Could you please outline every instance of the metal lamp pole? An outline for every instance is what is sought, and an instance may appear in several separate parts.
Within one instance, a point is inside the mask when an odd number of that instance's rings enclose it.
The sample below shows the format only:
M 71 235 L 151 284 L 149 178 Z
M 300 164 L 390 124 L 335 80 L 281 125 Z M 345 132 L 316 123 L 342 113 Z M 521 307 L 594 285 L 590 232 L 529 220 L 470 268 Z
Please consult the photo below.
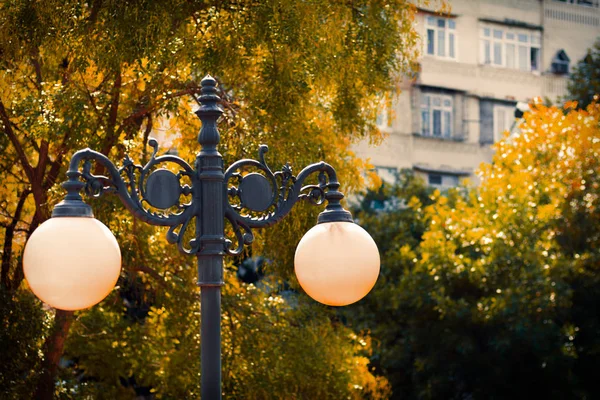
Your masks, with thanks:
M 145 166 L 135 165 L 129 156 L 125 157 L 122 167 L 118 169 L 105 155 L 89 149 L 80 150 L 73 155 L 67 174 L 68 180 L 62 185 L 68 192 L 64 200 L 54 207 L 52 217 L 93 217 L 91 207 L 84 203 L 80 193 L 83 189 L 88 195 L 98 197 L 105 193 L 115 193 L 134 216 L 152 225 L 169 226 L 167 241 L 178 246 L 181 253 L 197 256 L 198 284 L 201 290 L 201 396 L 205 400 L 221 399 L 221 287 L 223 283 L 223 256 L 240 254 L 244 246 L 251 244 L 254 238 L 252 229 L 271 225 L 281 220 L 298 200 L 305 200 L 318 205 L 327 200 L 326 209 L 319 215 L 318 223 L 335 222 L 353 222 L 351 214 L 339 204 L 344 195 L 338 191 L 339 186 L 334 169 L 324 162 L 311 164 L 294 177 L 290 166 L 286 164 L 280 171 L 272 172 L 263 158 L 268 146 L 259 147 L 259 160 L 245 159 L 236 162 L 224 171 L 222 157 L 217 148 L 220 138 L 216 123 L 223 112 L 219 105 L 215 79 L 207 75 L 201 82 L 200 108 L 196 113 L 203 123 L 197 140 L 201 147 L 193 168 L 181 158 L 171 155 L 157 156 L 158 144 L 153 138 L 148 143 L 154 150 L 150 160 Z M 109 176 L 92 175 L 91 170 L 92 161 L 106 167 Z M 225 237 L 224 219 L 229 220 L 235 234 L 236 245 Z M 194 237 L 189 240 L 183 239 L 191 219 L 196 220 Z M 156 165 L 172 162 L 181 168 L 177 174 Z M 318 184 L 305 185 L 304 181 L 313 174 L 318 174 Z M 181 195 L 191 196 L 191 201 L 181 204 Z M 180 183 L 185 175 L 191 182 L 191 186 Z M 259 171 L 242 174 L 248 167 Z

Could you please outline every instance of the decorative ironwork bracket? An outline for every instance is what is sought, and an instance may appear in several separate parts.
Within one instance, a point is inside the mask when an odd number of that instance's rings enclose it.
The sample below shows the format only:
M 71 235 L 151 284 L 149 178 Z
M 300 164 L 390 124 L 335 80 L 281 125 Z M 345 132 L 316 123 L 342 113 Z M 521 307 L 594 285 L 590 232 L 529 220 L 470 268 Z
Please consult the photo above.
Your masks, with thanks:
M 182 195 L 187 196 L 193 193 L 198 186 L 195 170 L 181 158 L 171 155 L 156 156 L 158 149 L 158 142 L 151 138 L 147 144 L 153 148 L 151 159 L 143 166 L 135 164 L 127 154 L 122 165 L 119 169 L 104 155 L 90 149 L 84 149 L 77 152 L 72 157 L 67 175 L 68 179 L 62 186 L 68 191 L 64 201 L 55 206 L 52 217 L 78 216 L 76 217 L 93 217 L 90 206 L 83 202 L 80 193 L 81 189 L 90 197 L 99 197 L 108 193 L 117 195 L 126 208 L 137 218 L 152 225 L 171 227 L 167 234 L 167 240 L 171 243 L 177 243 L 180 250 L 187 254 L 195 253 L 199 248 L 193 240 L 189 242 L 190 247 L 185 247 L 182 238 L 189 223 L 196 213 L 195 205 L 192 201 L 184 203 L 180 202 Z M 108 176 L 94 175 L 91 171 L 93 161 L 108 170 Z M 164 163 L 173 163 L 181 168 L 177 174 L 165 168 L 156 169 L 157 166 Z M 184 175 L 190 178 L 192 185 L 181 184 L 181 179 Z M 78 169 L 83 162 L 82 170 Z M 176 232 L 177 227 L 181 228 Z
M 340 185 L 337 179 L 335 171 L 329 164 L 322 162 L 309 165 L 296 176 L 292 175 L 292 168 L 288 163 L 279 171 L 273 172 L 266 163 L 264 155 L 268 150 L 267 145 L 260 145 L 258 155 L 258 160 L 248 159 L 240 160 L 234 163 L 226 170 L 224 180 L 228 195 L 225 199 L 225 217 L 231 224 L 234 230 L 238 244 L 235 249 L 231 249 L 232 241 L 228 239 L 226 243 L 228 253 L 234 255 L 241 254 L 244 245 L 250 245 L 255 238 L 251 228 L 263 228 L 274 224 L 282 219 L 289 213 L 296 202 L 304 200 L 316 205 L 320 205 L 325 201 L 329 202 L 327 208 L 319 217 L 319 223 L 335 221 L 352 221 L 351 215 L 341 207 L 340 201 L 344 196 L 338 190 Z M 318 184 L 303 184 L 309 177 L 318 173 Z M 243 174 L 242 171 L 249 168 L 259 169 L 262 173 L 254 172 Z M 232 180 L 237 180 L 237 185 L 229 185 Z
M 309 165 L 294 176 L 290 164 L 284 165 L 280 171 L 272 172 L 265 160 L 267 145 L 260 145 L 258 152 L 258 160 L 244 159 L 235 162 L 223 173 L 221 157 L 216 150 L 219 139 L 216 122 L 222 111 L 217 107 L 216 82 L 213 78 L 208 77 L 202 80 L 202 107 L 197 113 L 203 124 L 199 139 L 202 149 L 193 168 L 180 157 L 169 155 L 158 156 L 158 142 L 154 139 L 149 139 L 148 144 L 153 150 L 150 160 L 143 166 L 135 164 L 129 156 L 125 156 L 122 166 L 118 168 L 104 155 L 90 149 L 83 149 L 73 154 L 67 174 L 68 180 L 62 184 L 68 194 L 54 209 L 52 217 L 94 217 L 90 206 L 83 202 L 80 192 L 84 191 L 88 196 L 99 197 L 108 193 L 117 195 L 126 208 L 138 219 L 153 225 L 170 227 L 166 236 L 169 243 L 176 244 L 183 254 L 197 254 L 202 252 L 202 242 L 213 242 L 218 239 L 223 243 L 223 252 L 232 255 L 240 255 L 245 245 L 250 245 L 254 239 L 253 228 L 261 228 L 275 224 L 289 213 L 296 202 L 304 200 L 318 206 L 327 201 L 327 208 L 319 215 L 318 223 L 341 221 L 352 222 L 351 214 L 342 208 L 339 201 L 345 196 L 338 190 L 340 185 L 332 166 L 324 162 Z M 231 223 L 237 244 L 233 249 L 233 240 L 202 236 L 202 211 L 203 207 L 212 207 Z M 213 173 L 223 185 L 223 206 L 200 203 L 213 201 L 211 196 L 201 196 L 202 181 L 210 181 Z M 191 222 L 196 217 L 196 234 L 186 242 L 183 238 Z M 108 176 L 96 175 L 91 172 L 93 163 L 100 165 L 108 171 Z M 170 163 L 180 169 L 177 173 L 157 166 Z M 305 184 L 308 178 L 317 173 L 317 184 Z M 206 165 L 208 159 L 217 159 L 218 167 Z M 183 177 L 189 178 L 191 186 L 181 182 Z

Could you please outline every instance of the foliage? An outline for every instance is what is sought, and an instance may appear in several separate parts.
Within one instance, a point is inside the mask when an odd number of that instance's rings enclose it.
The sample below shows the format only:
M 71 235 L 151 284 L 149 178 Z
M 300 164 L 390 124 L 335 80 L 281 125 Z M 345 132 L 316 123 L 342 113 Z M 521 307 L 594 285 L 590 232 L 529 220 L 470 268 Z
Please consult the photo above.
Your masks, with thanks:
M 343 309 L 342 314 L 349 325 L 359 331 L 369 332 L 374 342 L 374 351 L 370 363 L 388 378 L 396 395 L 402 379 L 399 369 L 406 363 L 400 342 L 402 334 L 406 328 L 408 312 L 404 304 L 410 301 L 409 294 L 401 292 L 401 285 L 410 273 L 424 233 L 428 228 L 423 216 L 423 208 L 433 203 L 432 190 L 410 170 L 404 170 L 399 173 L 396 185 L 391 186 L 383 184 L 378 191 L 368 191 L 353 211 L 360 225 L 371 233 L 378 246 L 381 257 L 381 268 L 380 275 L 372 291 L 364 299 Z
M 32 398 L 34 387 L 29 386 L 28 382 L 35 381 L 39 369 L 41 358 L 39 354 L 39 346 L 45 333 L 48 329 L 48 322 L 44 312 L 40 307 L 33 294 L 22 291 L 12 293 L 2 290 L 0 294 L 0 321 L 4 330 L 0 336 L 0 362 L 2 366 L 2 372 L 0 376 L 0 398 L 12 398 L 15 393 L 19 393 L 25 398 Z
M 358 336 L 350 329 L 335 321 L 335 317 L 321 307 L 290 294 L 284 296 L 272 292 L 268 288 L 240 283 L 232 273 L 228 273 L 224 289 L 222 334 L 224 391 L 226 398 L 262 399 L 267 398 L 310 398 L 313 394 L 319 398 L 386 398 L 389 390 L 385 379 L 373 376 L 367 366 L 370 354 L 369 337 Z M 154 304 L 144 316 L 131 316 L 120 301 L 107 301 L 83 314 L 73 328 L 67 344 L 66 359 L 71 360 L 71 367 L 63 370 L 60 377 L 62 398 L 80 398 L 87 395 L 107 399 L 124 398 L 153 394 L 158 398 L 198 398 L 199 392 L 200 356 L 198 295 L 183 283 L 192 280 L 194 269 L 187 268 L 165 276 L 164 287 L 151 294 Z M 167 262 L 185 262 L 180 256 Z
M 580 107 L 584 109 L 593 102 L 595 96 L 600 95 L 600 41 L 597 41 L 592 49 L 589 49 L 585 57 L 578 61 L 573 70 L 569 78 L 567 100 L 577 101 Z
M 600 319 L 597 311 L 600 304 L 600 163 L 600 105 L 593 103 L 585 110 L 575 110 L 577 104 L 567 103 L 564 109 L 533 104 L 531 112 L 525 114 L 520 133 L 498 143 L 492 164 L 482 165 L 479 175 L 482 183 L 476 189 L 451 191 L 444 196 L 437 192 L 432 195 L 433 205 L 420 194 L 408 201 L 408 209 L 392 214 L 381 214 L 361 220 L 367 230 L 385 232 L 385 237 L 376 238 L 382 249 L 382 284 L 347 318 L 362 329 L 370 329 L 374 342 L 380 342 L 373 359 L 391 381 L 394 398 L 460 399 L 465 398 L 597 398 L 599 394 L 594 371 L 599 362 Z M 388 238 L 402 238 L 405 244 L 394 239 L 392 249 L 384 247 Z
M 377 142 L 381 137 L 373 122 L 379 95 L 394 85 L 401 73 L 409 70 L 416 51 L 416 33 L 412 26 L 415 7 L 404 0 L 343 2 L 327 1 L 196 2 L 184 1 L 43 1 L 13 0 L 0 3 L 0 149 L 2 269 L 0 291 L 9 300 L 0 304 L 3 316 L 22 309 L 23 326 L 3 317 L 2 343 L 11 342 L 19 335 L 25 341 L 12 356 L 22 360 L 21 371 L 0 372 L 3 380 L 22 375 L 22 385 L 12 386 L 8 397 L 24 398 L 37 383 L 36 396 L 56 390 L 64 397 L 130 397 L 132 393 L 191 398 L 197 395 L 196 353 L 198 345 L 197 291 L 193 279 L 195 266 L 177 255 L 164 241 L 164 231 L 135 222 L 116 200 L 91 201 L 97 216 L 115 232 L 123 251 L 123 272 L 117 289 L 100 306 L 74 314 L 57 311 L 52 330 L 45 324 L 55 313 L 31 306 L 23 279 L 21 255 L 26 238 L 44 221 L 64 192 L 58 186 L 71 153 L 88 145 L 118 161 L 128 151 L 136 161 L 148 158 L 143 144 L 153 132 L 165 128 L 171 132 L 179 154 L 190 162 L 194 159 L 199 122 L 190 111 L 203 74 L 210 73 L 220 80 L 226 113 L 222 125 L 221 151 L 227 164 L 240 157 L 255 157 L 259 142 L 271 145 L 268 160 L 274 168 L 288 161 L 299 167 L 324 158 L 338 170 L 345 191 L 361 188 L 365 163 L 355 158 L 349 144 L 363 136 Z M 297 349 L 326 345 L 321 357 L 311 353 L 312 368 L 323 372 L 330 356 L 342 365 L 358 362 L 345 370 L 329 368 L 330 375 L 315 374 L 299 391 L 312 387 L 333 387 L 331 396 L 345 397 L 356 392 L 349 384 L 385 390 L 385 382 L 377 382 L 363 362 L 347 329 L 328 323 L 323 310 L 314 307 L 315 325 L 300 329 L 306 322 L 303 312 L 282 305 L 278 318 L 257 290 L 239 308 L 241 322 L 252 318 L 253 308 L 268 315 L 252 321 L 269 344 L 286 334 Z M 299 207 L 293 215 L 258 241 L 253 253 L 264 251 L 279 276 L 286 279 L 291 273 L 291 251 L 303 232 L 314 223 L 317 210 Z M 294 363 L 301 362 L 296 351 L 285 369 L 273 350 L 260 361 L 265 366 L 279 364 L 282 376 L 261 368 L 253 381 L 252 371 L 238 374 L 246 379 L 235 386 L 262 393 L 259 385 L 296 388 Z M 261 343 L 251 340 L 258 332 L 239 328 L 237 342 L 257 346 Z M 247 363 L 259 358 L 259 347 L 248 347 L 238 356 Z M 224 304 L 250 289 L 242 285 L 227 293 Z M 56 382 L 53 371 L 64 348 L 67 355 Z M 225 387 L 233 391 L 232 375 L 225 374 Z M 329 339 L 320 344 L 314 341 L 323 332 Z M 281 325 L 271 326 L 272 319 L 281 318 Z M 19 334 L 30 327 L 41 329 Z M 32 372 L 39 367 L 41 378 Z
M 225 358 L 225 369 L 230 375 L 226 391 L 233 398 L 263 399 L 276 397 L 284 399 L 316 399 L 365 398 L 387 399 L 390 392 L 385 378 L 373 376 L 369 371 L 370 339 L 355 333 L 336 320 L 332 312 L 324 312 L 323 308 L 312 301 L 300 296 L 293 301 L 289 296 L 268 295 L 250 285 L 243 285 L 241 290 L 233 284 L 227 288 L 236 295 L 227 297 L 225 323 L 228 327 L 225 342 L 229 350 Z M 277 341 L 266 341 L 268 337 L 277 338 Z

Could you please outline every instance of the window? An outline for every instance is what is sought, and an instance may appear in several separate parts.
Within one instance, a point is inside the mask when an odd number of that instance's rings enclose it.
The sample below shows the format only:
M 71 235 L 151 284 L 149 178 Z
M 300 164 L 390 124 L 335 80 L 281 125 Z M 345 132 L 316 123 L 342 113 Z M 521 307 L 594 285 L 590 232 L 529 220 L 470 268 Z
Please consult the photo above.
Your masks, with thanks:
M 439 174 L 429 174 L 428 177 L 428 181 L 429 185 L 441 185 L 442 183 L 442 176 Z
M 493 121 L 494 141 L 497 142 L 502 139 L 504 131 L 511 130 L 515 120 L 515 107 L 503 105 L 494 105 L 493 114 Z
M 382 167 L 376 166 L 375 170 L 377 174 L 381 179 L 384 182 L 392 185 L 396 183 L 398 179 L 398 169 L 394 167 Z
M 525 71 L 540 71 L 540 52 L 541 38 L 539 32 L 531 32 L 523 30 L 516 30 L 498 26 L 494 27 L 490 26 L 485 26 L 481 29 L 480 56 L 482 63 L 500 67 L 503 67 Z
M 559 50 L 555 56 L 552 61 L 551 68 L 552 72 L 559 75 L 564 75 L 569 73 L 569 67 L 570 59 L 564 50 Z
M 453 112 L 453 102 L 451 96 L 444 95 L 424 94 L 422 95 L 421 114 L 421 135 L 426 136 L 443 137 L 448 138 L 452 136 L 452 128 L 453 120 L 452 116 Z
M 392 97 L 388 92 L 380 104 L 379 112 L 376 119 L 376 123 L 379 128 L 391 128 L 393 120 L 393 110 Z
M 575 4 L 585 6 L 598 8 L 599 6 L 599 1 L 597 0 L 554 0 L 556 1 L 564 3 Z
M 427 16 L 426 19 L 426 36 L 427 40 L 426 45 L 426 54 L 444 58 L 456 59 L 456 33 L 455 28 L 456 24 L 454 19 L 440 18 L 439 17 Z
M 434 173 L 428 173 L 428 184 L 431 186 L 443 188 L 455 187 L 458 186 L 459 180 L 457 175 L 450 174 Z

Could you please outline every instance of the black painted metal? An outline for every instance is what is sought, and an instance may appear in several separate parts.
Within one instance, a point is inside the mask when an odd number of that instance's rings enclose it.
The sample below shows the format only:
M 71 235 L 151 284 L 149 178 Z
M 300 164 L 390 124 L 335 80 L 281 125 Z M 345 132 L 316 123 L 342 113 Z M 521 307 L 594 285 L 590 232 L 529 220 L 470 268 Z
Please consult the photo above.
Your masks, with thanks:
M 244 176 L 239 185 L 238 191 L 242 206 L 254 211 L 262 212 L 267 210 L 272 205 L 274 197 L 274 191 L 269 180 L 259 173 L 251 173 Z
M 221 353 L 220 349 L 221 289 L 223 282 L 223 257 L 225 253 L 224 221 L 223 216 L 223 198 L 225 194 L 223 183 L 223 164 L 222 157 L 217 148 L 220 138 L 216 122 L 223 112 L 218 103 L 220 99 L 216 93 L 216 80 L 208 76 L 201 81 L 202 93 L 200 97 L 201 107 L 196 113 L 203 123 L 198 138 L 201 148 L 196 159 L 196 166 L 200 188 L 198 199 L 202 206 L 196 212 L 196 236 L 200 241 L 200 249 L 197 255 L 198 265 L 198 282 L 201 292 L 201 399 L 221 399 Z
M 52 217 L 94 217 L 93 212 L 90 206 L 83 202 L 80 192 L 85 185 L 79 179 L 80 173 L 70 171 L 66 173 L 69 180 L 63 183 L 62 186 L 68 193 L 63 201 L 57 204 L 54 208 L 52 213 Z
M 221 319 L 221 286 L 207 286 L 205 285 L 201 287 L 201 399 L 221 399 L 221 327 L 220 323 Z
M 340 203 L 344 196 L 341 192 L 338 191 L 340 185 L 337 181 L 329 183 L 329 190 L 324 195 L 328 203 L 325 210 L 319 214 L 317 224 L 332 222 L 354 222 L 351 213 L 343 208 Z
M 91 208 L 81 200 L 80 190 L 84 190 L 89 196 L 98 197 L 106 193 L 115 193 L 134 216 L 150 224 L 170 227 L 166 237 L 169 243 L 176 244 L 182 253 L 196 255 L 198 267 L 198 282 L 201 292 L 201 399 L 221 399 L 221 353 L 220 349 L 221 289 L 223 282 L 223 255 L 228 254 L 241 254 L 245 245 L 250 245 L 255 237 L 251 228 L 260 228 L 272 225 L 284 218 L 298 200 L 305 200 L 318 206 L 327 200 L 327 208 L 318 216 L 318 223 L 342 221 L 352 223 L 352 215 L 339 204 L 344 195 L 338 191 L 340 185 L 333 167 L 323 162 L 308 165 L 296 177 L 287 163 L 280 171 L 272 172 L 263 158 L 269 147 L 263 145 L 259 147 L 258 160 L 246 159 L 236 161 L 224 172 L 222 156 L 217 149 L 220 139 L 216 121 L 224 111 L 218 106 L 217 81 L 208 75 L 201 82 L 200 108 L 196 113 L 203 123 L 198 138 L 201 149 L 196 158 L 194 168 L 178 157 L 170 155 L 157 156 L 158 142 L 151 138 L 148 143 L 153 149 L 152 158 L 143 166 L 134 164 L 128 155 L 124 158 L 122 168 L 117 168 L 104 154 L 88 149 L 80 150 L 73 155 L 67 174 L 68 181 L 63 184 L 68 193 L 64 201 L 54 207 L 53 217 L 94 217 Z M 224 219 L 231 223 L 237 245 L 225 237 Z M 92 161 L 107 169 L 108 176 L 91 174 Z M 164 163 L 176 164 L 180 169 L 177 174 L 155 167 Z M 185 243 L 184 233 L 195 219 L 195 236 Z M 191 186 L 180 184 L 183 176 L 190 178 Z M 317 184 L 304 184 L 312 176 L 316 176 Z M 191 202 L 181 203 L 182 196 L 191 195 Z M 248 168 L 256 170 L 244 175 Z
M 225 204 L 225 216 L 232 225 L 237 243 L 236 247 L 232 249 L 232 240 L 227 240 L 227 252 L 233 255 L 240 254 L 243 250 L 244 245 L 250 245 L 254 239 L 252 228 L 260 228 L 272 225 L 279 221 L 287 215 L 298 200 L 305 200 L 316 205 L 321 205 L 327 199 L 328 205 L 325 211 L 319 216 L 318 223 L 322 223 L 340 221 L 353 222 L 351 214 L 342 208 L 340 201 L 344 196 L 338 190 L 340 186 L 335 171 L 331 165 L 323 162 L 312 164 L 306 167 L 296 176 L 292 175 L 292 168 L 287 164 L 279 171 L 273 173 L 266 163 L 264 155 L 268 150 L 267 146 L 261 145 L 259 149 L 259 160 L 245 159 L 233 163 L 225 172 L 225 184 L 229 185 L 233 179 L 241 180 L 238 186 L 232 185 L 227 190 L 228 195 Z M 265 213 L 258 216 L 254 213 L 244 212 L 244 199 L 241 193 L 242 185 L 244 178 L 239 171 L 248 168 L 254 168 L 263 173 L 273 189 L 273 202 Z M 318 183 L 305 185 L 305 180 L 317 173 Z M 236 198 L 240 198 L 240 202 L 232 201 Z
M 160 209 L 167 209 L 178 204 L 181 191 L 179 179 L 174 173 L 165 169 L 160 169 L 151 173 L 148 177 L 146 184 L 146 198 L 149 204 Z

